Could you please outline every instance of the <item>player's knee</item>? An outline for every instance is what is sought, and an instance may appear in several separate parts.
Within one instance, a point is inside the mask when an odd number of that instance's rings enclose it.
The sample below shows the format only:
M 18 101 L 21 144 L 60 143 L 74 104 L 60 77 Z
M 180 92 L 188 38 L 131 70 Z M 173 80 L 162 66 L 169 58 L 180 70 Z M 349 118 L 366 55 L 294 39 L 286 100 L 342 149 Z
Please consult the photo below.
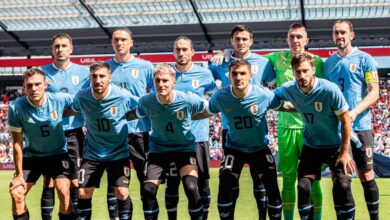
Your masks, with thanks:
M 147 183 L 144 183 L 143 191 L 144 195 L 144 197 L 149 198 L 154 198 L 156 196 L 158 187 L 157 186 L 156 184 L 149 182 L 145 182 Z
M 358 170 L 358 175 L 361 181 L 369 181 L 373 179 L 374 179 L 374 173 L 372 169 L 370 170 Z
M 24 201 L 25 197 L 26 190 L 21 186 L 20 186 L 16 188 L 11 191 L 10 192 L 12 200 L 17 204 L 22 203 Z
M 126 187 L 116 187 L 115 190 L 115 194 L 117 198 L 117 199 L 122 200 L 123 200 L 127 199 L 129 195 L 128 188 Z
M 342 192 L 344 196 L 346 194 L 344 193 L 351 191 L 351 180 L 346 178 L 336 178 L 334 183 L 336 188 L 336 189 L 340 190 L 339 192 L 341 193 Z
M 311 187 L 313 180 L 309 178 L 303 177 L 304 178 L 300 178 L 298 182 L 297 189 L 298 187 L 298 192 L 301 194 L 310 194 L 311 190 Z
M 80 188 L 78 194 L 80 199 L 90 199 L 92 196 L 93 190 L 90 188 Z
M 192 193 L 193 193 L 198 190 L 197 179 L 197 177 L 189 175 L 187 175 L 182 177 L 183 185 L 186 190 Z

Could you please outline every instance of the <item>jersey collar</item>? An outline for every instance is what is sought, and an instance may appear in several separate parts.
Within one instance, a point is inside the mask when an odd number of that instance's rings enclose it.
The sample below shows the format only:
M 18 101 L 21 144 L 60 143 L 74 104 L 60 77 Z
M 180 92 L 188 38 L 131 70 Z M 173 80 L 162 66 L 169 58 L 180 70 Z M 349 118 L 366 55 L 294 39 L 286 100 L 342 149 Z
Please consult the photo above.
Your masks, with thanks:
M 94 98 L 95 99 L 98 101 L 100 101 L 104 100 L 110 95 L 112 87 L 112 86 L 111 82 L 108 87 L 109 90 L 105 97 L 104 97 L 100 100 L 95 96 L 93 91 L 93 87 L 91 85 L 91 89 L 92 95 Z
M 159 104 L 164 105 L 168 105 L 172 103 L 173 103 L 176 98 L 176 94 L 177 96 L 176 90 L 173 90 L 173 98 L 171 102 L 167 104 L 162 103 L 159 99 L 157 93 L 154 95 L 156 95 L 156 99 Z
M 245 58 L 244 56 L 242 59 L 246 60 L 247 58 L 251 56 L 252 52 L 250 50 L 247 56 L 246 54 Z M 229 57 L 234 60 L 239 59 L 239 58 L 233 56 L 233 52 L 232 55 Z
M 118 63 L 117 64 L 130 62 L 131 60 L 135 58 L 133 55 L 131 55 L 129 60 L 121 62 L 120 62 L 115 59 L 115 55 L 113 58 L 114 62 Z
M 249 95 L 252 90 L 252 84 L 247 85 L 249 86 L 248 93 L 242 98 L 241 99 L 242 99 Z M 231 84 L 230 86 L 230 91 L 233 97 L 237 99 L 239 99 L 241 98 L 239 98 L 233 93 L 233 89 Z
M 354 47 L 350 53 L 343 57 L 338 54 L 340 53 L 336 53 L 339 58 L 344 58 L 348 57 L 356 51 L 359 49 L 356 47 Z
M 176 67 L 176 64 L 173 65 L 174 70 L 178 73 L 183 74 L 187 73 L 192 71 L 194 64 L 192 61 L 191 66 L 188 71 L 184 72 L 180 72 Z
M 64 71 L 70 69 L 72 65 L 72 62 L 69 63 L 69 64 L 64 70 L 58 69 L 54 63 L 54 61 L 52 64 L 53 68 L 57 70 L 58 71 Z

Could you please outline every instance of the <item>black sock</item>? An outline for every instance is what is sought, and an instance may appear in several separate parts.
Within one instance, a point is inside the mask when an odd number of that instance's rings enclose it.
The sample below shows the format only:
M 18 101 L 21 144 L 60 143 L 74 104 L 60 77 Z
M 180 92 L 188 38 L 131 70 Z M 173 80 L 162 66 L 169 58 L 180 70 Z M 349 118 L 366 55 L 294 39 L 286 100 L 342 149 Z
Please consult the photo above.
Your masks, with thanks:
M 83 199 L 79 198 L 78 204 L 79 218 L 83 220 L 89 220 L 91 219 L 92 211 L 92 200 L 91 198 L 87 199 Z
M 117 199 L 115 193 L 115 187 L 109 185 L 107 188 L 107 204 L 109 215 L 109 216 L 111 220 L 116 219 L 120 216 L 118 214 Z
M 373 179 L 371 180 L 366 182 L 362 182 L 362 185 L 364 190 L 364 194 L 366 202 L 370 217 L 371 220 L 378 220 L 379 218 L 379 192 L 375 179 Z
M 41 201 L 41 216 L 42 220 L 51 220 L 52 218 L 52 214 L 54 207 L 55 202 L 54 197 L 54 188 L 52 187 L 44 187 L 42 192 Z
M 29 212 L 27 209 L 26 212 L 22 213 L 24 214 L 18 215 L 13 215 L 14 220 L 29 220 Z
M 75 220 L 77 219 L 77 215 L 76 213 L 72 213 L 66 214 L 59 213 L 58 216 L 59 216 L 59 220 Z
M 77 214 L 78 198 L 78 187 L 75 187 L 71 186 L 70 191 L 70 196 L 73 204 L 74 210 Z

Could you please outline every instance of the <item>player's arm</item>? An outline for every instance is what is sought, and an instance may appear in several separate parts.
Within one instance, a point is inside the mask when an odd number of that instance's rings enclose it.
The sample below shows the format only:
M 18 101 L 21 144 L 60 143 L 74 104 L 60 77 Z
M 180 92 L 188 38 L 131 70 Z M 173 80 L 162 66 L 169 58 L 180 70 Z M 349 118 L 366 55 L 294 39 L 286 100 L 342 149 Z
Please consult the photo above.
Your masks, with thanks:
M 349 115 L 349 112 L 345 112 L 336 116 L 338 117 L 338 118 L 341 124 L 341 145 L 340 154 L 336 162 L 336 167 L 338 163 L 341 163 L 343 167 L 344 174 L 351 174 L 355 171 L 355 166 L 353 161 L 349 153 L 350 144 L 351 130 L 351 119 Z
M 76 115 L 80 113 L 80 112 L 75 111 L 73 108 L 69 108 L 65 109 L 63 113 L 63 117 L 68 117 Z
M 140 118 L 142 118 L 137 115 L 137 110 L 138 109 L 134 108 L 132 109 L 126 113 L 126 120 L 131 121 L 131 120 L 135 120 Z
M 350 111 L 350 116 L 352 121 L 354 121 L 357 116 L 358 115 L 364 111 L 376 102 L 379 98 L 379 86 L 378 82 L 370 82 L 372 83 L 368 83 L 368 92 L 367 94 L 361 102 Z
M 208 108 L 205 108 L 202 112 L 198 112 L 194 114 L 192 114 L 191 120 L 199 120 L 208 118 L 214 115 L 215 114 L 213 114 L 206 109 Z
M 23 174 L 23 167 L 22 163 L 23 159 L 23 150 L 22 152 L 23 146 L 23 137 L 22 132 L 12 131 L 11 132 L 11 133 L 13 141 L 13 153 L 15 168 L 15 176 L 11 182 L 10 185 L 10 192 L 20 186 L 23 186 L 26 190 L 26 182 L 24 181 Z

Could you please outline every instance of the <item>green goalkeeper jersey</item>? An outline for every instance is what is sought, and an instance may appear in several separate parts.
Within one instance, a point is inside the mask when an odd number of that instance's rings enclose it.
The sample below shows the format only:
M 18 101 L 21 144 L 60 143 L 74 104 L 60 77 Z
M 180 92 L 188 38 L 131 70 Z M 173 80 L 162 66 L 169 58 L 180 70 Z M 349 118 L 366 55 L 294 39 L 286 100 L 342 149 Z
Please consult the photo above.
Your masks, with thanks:
M 286 51 L 282 52 L 273 52 L 264 56 L 269 59 L 276 73 L 276 85 L 279 86 L 286 82 L 294 79 L 291 64 L 291 59 L 292 59 L 290 51 Z M 278 112 L 278 127 L 285 128 L 299 129 L 304 127 L 304 123 L 299 114 L 298 113 Z M 315 75 L 318 77 L 323 78 L 323 65 L 324 63 L 321 57 L 311 54 L 310 54 L 313 58 L 313 62 L 316 69 Z

